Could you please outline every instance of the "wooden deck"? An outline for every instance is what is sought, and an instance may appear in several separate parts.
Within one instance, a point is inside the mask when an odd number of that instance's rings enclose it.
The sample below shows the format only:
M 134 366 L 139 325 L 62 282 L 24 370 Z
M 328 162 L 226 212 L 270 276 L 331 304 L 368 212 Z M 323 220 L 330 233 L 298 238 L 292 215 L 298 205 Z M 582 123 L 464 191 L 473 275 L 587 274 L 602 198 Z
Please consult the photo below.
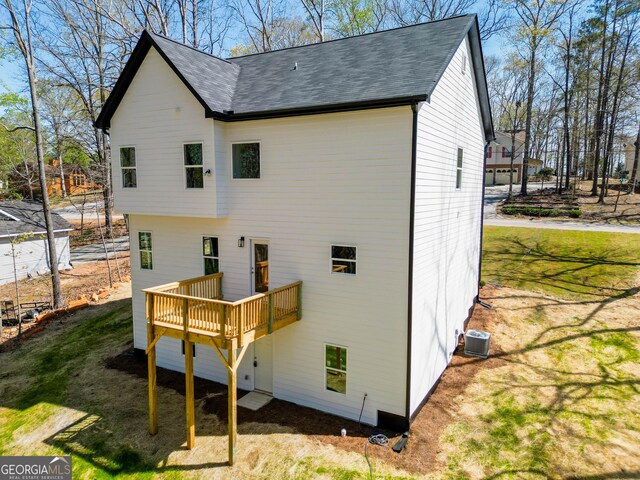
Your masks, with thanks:
M 301 282 L 297 282 L 233 302 L 222 300 L 222 285 L 223 272 L 142 290 L 146 293 L 147 304 L 146 315 L 149 323 L 157 334 L 161 331 L 163 335 L 209 344 L 213 341 L 221 348 L 226 349 L 232 346 L 239 348 L 295 321 L 301 318 Z
M 146 294 L 147 342 L 149 389 L 150 432 L 155 435 L 158 427 L 156 375 L 156 343 L 164 336 L 184 340 L 185 364 L 187 436 L 187 448 L 193 448 L 195 441 L 195 417 L 192 343 L 208 344 L 215 350 L 228 372 L 229 440 L 229 464 L 233 465 L 235 457 L 237 414 L 236 401 L 237 369 L 249 345 L 256 340 L 301 319 L 302 281 L 297 282 L 232 302 L 223 300 L 222 289 L 223 272 L 211 275 L 171 283 L 143 290 Z

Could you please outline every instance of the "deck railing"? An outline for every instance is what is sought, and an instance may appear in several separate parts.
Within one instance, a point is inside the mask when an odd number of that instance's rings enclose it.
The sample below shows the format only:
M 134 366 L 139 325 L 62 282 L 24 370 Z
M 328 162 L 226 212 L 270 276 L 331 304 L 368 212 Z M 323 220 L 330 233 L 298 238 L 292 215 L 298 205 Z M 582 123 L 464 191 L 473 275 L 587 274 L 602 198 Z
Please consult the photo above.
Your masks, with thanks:
M 222 300 L 221 285 L 223 273 L 181 281 L 143 290 L 146 295 L 146 314 L 149 324 L 182 330 L 186 333 L 190 332 L 220 337 L 224 340 L 235 338 L 243 338 L 245 333 L 256 330 L 262 330 L 269 334 L 283 321 L 301 318 L 301 281 L 261 293 L 233 302 Z

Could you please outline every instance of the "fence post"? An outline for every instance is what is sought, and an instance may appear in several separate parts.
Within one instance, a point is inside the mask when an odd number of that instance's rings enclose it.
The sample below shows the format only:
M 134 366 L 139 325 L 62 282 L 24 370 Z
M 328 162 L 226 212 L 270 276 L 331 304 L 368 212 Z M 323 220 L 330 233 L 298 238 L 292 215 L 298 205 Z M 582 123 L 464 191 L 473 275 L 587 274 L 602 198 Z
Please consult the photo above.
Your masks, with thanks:
M 273 294 L 269 294 L 268 297 L 268 318 L 267 333 L 270 334 L 272 333 L 273 319 L 274 315 L 273 314 Z
M 301 288 L 302 290 L 302 284 L 297 285 L 297 299 L 298 303 L 297 308 L 297 320 L 301 320 L 302 316 L 301 314 L 302 302 L 302 293 Z

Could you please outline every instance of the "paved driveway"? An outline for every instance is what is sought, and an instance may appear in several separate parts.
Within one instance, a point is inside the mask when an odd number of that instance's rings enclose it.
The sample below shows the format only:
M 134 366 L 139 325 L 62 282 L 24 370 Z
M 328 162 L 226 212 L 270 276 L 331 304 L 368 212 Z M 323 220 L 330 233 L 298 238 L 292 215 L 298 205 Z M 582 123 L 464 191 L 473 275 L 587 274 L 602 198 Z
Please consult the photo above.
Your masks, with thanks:
M 622 225 L 592 222 L 583 222 L 568 220 L 550 220 L 526 219 L 507 217 L 498 215 L 496 209 L 497 204 L 508 197 L 508 186 L 492 186 L 485 189 L 484 225 L 494 226 L 517 227 L 551 229 L 593 231 L 621 233 L 633 233 L 640 234 L 640 225 Z M 520 185 L 513 185 L 514 194 L 520 193 Z M 540 184 L 534 183 L 528 183 L 531 189 L 539 188 Z
M 71 263 L 78 263 L 102 260 L 106 259 L 104 248 L 101 242 L 82 246 L 71 249 Z M 107 248 L 109 252 L 109 258 L 113 258 L 115 256 L 115 252 L 129 252 L 129 237 L 119 237 L 110 242 L 107 243 Z

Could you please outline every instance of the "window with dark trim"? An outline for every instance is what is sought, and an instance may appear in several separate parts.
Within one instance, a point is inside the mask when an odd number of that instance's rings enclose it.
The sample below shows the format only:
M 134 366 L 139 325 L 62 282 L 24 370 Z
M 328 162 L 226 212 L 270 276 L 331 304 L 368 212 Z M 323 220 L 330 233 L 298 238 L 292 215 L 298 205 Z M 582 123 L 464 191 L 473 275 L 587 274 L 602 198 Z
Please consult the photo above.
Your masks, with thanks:
M 123 188 L 137 188 L 137 181 L 136 162 L 135 147 L 120 147 L 120 163 L 122 174 L 122 184 Z
M 458 148 L 457 152 L 457 156 L 456 179 L 456 189 L 461 189 L 462 183 L 462 179 L 463 157 L 463 150 L 462 148 Z
M 331 251 L 332 273 L 356 275 L 356 264 L 357 258 L 356 247 L 350 246 L 331 245 Z
M 202 143 L 191 143 L 189 144 L 184 144 L 184 163 L 185 167 L 186 189 L 202 189 L 204 185 L 203 156 L 202 147 Z
M 232 146 L 232 159 L 233 179 L 260 179 L 260 143 L 254 142 L 256 143 L 234 143 Z
M 152 236 L 151 232 L 139 232 L 138 235 L 139 242 L 140 262 L 140 268 L 152 270 L 153 269 L 152 250 Z
M 327 390 L 343 394 L 346 394 L 347 380 L 347 348 L 327 344 L 325 347 L 325 362 L 326 382 L 325 386 Z
M 219 272 L 219 262 L 218 239 L 217 237 L 203 237 L 203 243 L 202 247 L 203 251 L 204 273 L 206 275 L 214 274 Z

